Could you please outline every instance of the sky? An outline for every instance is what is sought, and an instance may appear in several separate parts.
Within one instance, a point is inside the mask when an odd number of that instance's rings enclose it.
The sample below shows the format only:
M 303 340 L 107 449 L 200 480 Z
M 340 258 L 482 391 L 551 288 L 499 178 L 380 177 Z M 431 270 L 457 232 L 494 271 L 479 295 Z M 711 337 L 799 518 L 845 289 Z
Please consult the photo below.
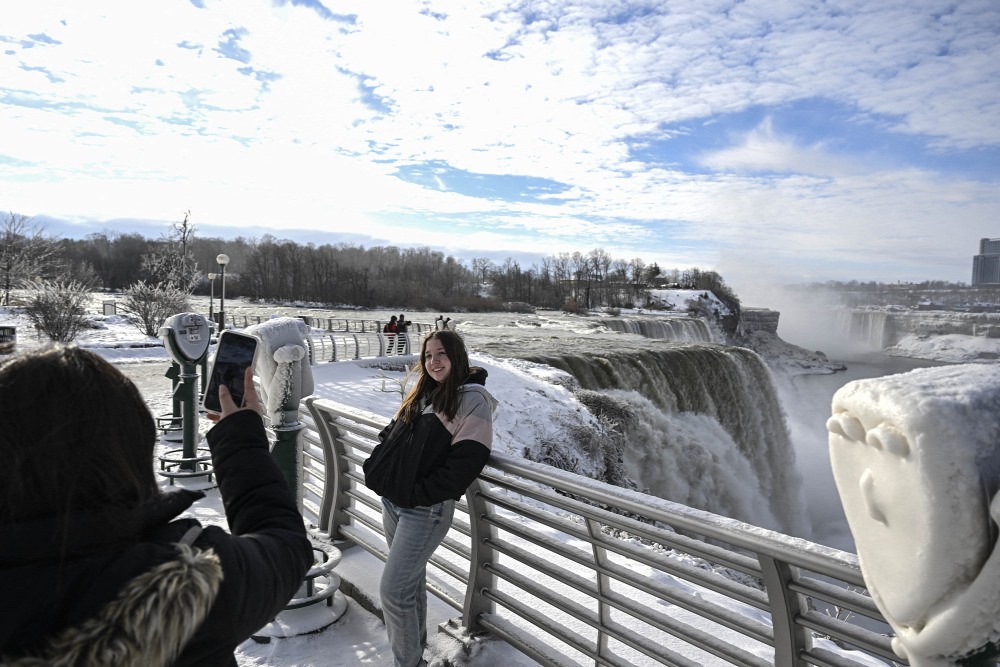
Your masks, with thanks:
M 0 210 L 30 216 L 53 233 L 73 238 L 104 230 L 160 236 L 188 210 L 200 236 L 259 238 L 268 233 L 300 242 L 432 247 L 460 258 L 516 259 L 524 269 L 558 253 L 604 249 L 614 258 L 719 271 L 732 286 L 831 280 L 969 281 L 980 237 L 1000 237 L 1000 8 L 996 0 L 943 1 L 650 0 L 641 2 L 536 0 L 403 1 L 243 0 L 104 1 L 98 5 L 35 0 L 0 7 Z

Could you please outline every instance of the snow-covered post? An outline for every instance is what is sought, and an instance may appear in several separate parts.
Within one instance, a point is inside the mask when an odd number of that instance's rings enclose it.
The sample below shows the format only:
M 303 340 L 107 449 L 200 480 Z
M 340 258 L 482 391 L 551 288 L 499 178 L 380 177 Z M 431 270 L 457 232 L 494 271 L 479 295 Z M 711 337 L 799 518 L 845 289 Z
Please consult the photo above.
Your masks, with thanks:
M 300 504 L 302 500 L 301 471 L 301 454 L 298 435 L 306 427 L 299 419 L 299 404 L 302 399 L 312 394 L 314 387 L 308 352 L 310 327 L 300 318 L 280 317 L 247 327 L 247 331 L 262 340 L 256 363 L 264 409 L 275 434 L 275 441 L 271 453 Z M 340 561 L 341 553 L 335 546 L 314 544 L 314 565 L 307 573 L 301 588 L 274 620 L 253 635 L 254 639 L 264 642 L 314 632 L 330 625 L 343 615 L 347 608 L 346 598 L 339 590 L 341 579 L 333 570 Z
M 305 427 L 298 418 L 300 400 L 314 392 L 313 380 L 307 352 L 309 328 L 301 318 L 279 317 L 247 328 L 247 332 L 254 334 L 262 341 L 262 347 L 258 354 L 256 371 L 260 379 L 262 400 L 276 438 L 272 451 L 272 455 L 297 498 L 301 499 L 299 433 Z
M 966 665 L 992 665 L 1000 643 L 1000 506 L 1000 370 L 987 363 L 921 369 L 898 375 L 851 382 L 834 394 L 831 417 L 827 423 L 831 463 L 848 522 L 856 543 L 861 570 L 872 598 L 894 631 L 893 649 L 913 667 L 945 667 L 964 659 Z

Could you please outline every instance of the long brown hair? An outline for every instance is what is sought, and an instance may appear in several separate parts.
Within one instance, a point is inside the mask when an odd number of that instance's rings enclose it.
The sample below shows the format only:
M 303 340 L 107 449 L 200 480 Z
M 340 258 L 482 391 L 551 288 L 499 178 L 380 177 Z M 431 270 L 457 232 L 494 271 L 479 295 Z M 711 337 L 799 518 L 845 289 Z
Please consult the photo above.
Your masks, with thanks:
M 429 402 L 433 407 L 434 411 L 443 414 L 449 419 L 453 419 L 458 411 L 458 389 L 465 383 L 469 373 L 469 358 L 463 339 L 455 332 L 448 330 L 431 332 L 423 341 L 418 363 L 419 375 L 414 387 L 405 398 L 397 414 L 397 418 L 411 424 L 419 415 L 425 403 Z M 427 372 L 425 365 L 425 357 L 427 345 L 430 340 L 438 340 L 442 345 L 451 364 L 451 372 L 444 382 L 438 383 Z
M 0 522 L 17 522 L 37 518 L 56 517 L 72 512 L 111 512 L 122 509 L 138 511 L 144 503 L 159 493 L 152 462 L 156 433 L 154 421 L 137 388 L 114 366 L 92 352 L 71 346 L 58 345 L 18 355 L 0 366 L 0 500 Z

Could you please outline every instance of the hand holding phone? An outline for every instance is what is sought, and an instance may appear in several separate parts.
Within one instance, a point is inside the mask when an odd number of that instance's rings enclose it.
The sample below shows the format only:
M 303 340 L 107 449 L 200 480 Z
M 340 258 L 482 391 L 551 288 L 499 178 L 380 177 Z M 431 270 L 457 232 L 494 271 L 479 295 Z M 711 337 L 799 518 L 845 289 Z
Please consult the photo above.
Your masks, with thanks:
M 223 414 L 223 407 L 220 401 L 219 387 L 225 386 L 234 406 L 238 408 L 243 406 L 247 394 L 252 393 L 253 401 L 258 402 L 252 381 L 252 372 L 246 372 L 253 367 L 259 345 L 258 339 L 254 336 L 227 330 L 220 334 L 217 349 L 209 375 L 209 383 L 204 395 L 203 404 L 206 411 L 210 413 Z
M 245 370 L 244 381 L 245 392 L 242 406 L 235 404 L 225 384 L 219 385 L 219 400 L 221 407 L 221 413 L 207 412 L 206 416 L 210 421 L 217 422 L 235 412 L 242 410 L 251 410 L 263 417 L 263 407 L 257 395 L 253 379 L 254 368 L 250 367 Z

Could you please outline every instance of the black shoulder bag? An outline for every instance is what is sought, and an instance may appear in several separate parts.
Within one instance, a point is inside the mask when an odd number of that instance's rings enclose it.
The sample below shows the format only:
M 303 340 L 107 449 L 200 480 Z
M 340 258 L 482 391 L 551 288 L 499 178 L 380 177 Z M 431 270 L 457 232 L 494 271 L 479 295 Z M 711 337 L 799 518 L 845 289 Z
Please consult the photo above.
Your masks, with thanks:
M 411 441 L 413 437 L 413 428 L 404 421 L 394 420 L 379 433 L 380 444 L 375 447 L 362 466 L 365 478 L 365 483 L 368 488 L 380 496 L 387 496 L 391 499 L 399 494 L 399 489 L 392 488 L 394 482 L 398 484 L 401 481 L 398 474 L 400 466 L 404 458 L 403 450 Z

